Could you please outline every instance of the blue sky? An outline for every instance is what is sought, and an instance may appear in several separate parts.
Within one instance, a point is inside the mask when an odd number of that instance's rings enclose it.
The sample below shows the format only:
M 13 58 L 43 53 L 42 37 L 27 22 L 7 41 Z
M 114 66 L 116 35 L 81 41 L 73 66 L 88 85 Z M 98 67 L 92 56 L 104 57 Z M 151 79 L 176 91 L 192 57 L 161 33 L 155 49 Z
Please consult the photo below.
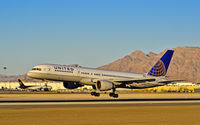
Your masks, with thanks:
M 200 46 L 200 1 L 196 0 L 53 0 L 0 0 L 0 56 L 1 60 L 0 67 L 0 74 L 14 75 L 23 74 L 25 73 L 35 65 L 45 63 L 68 64 L 76 63 L 84 66 L 97 67 L 111 62 L 133 52 L 138 49 L 146 53 L 150 51 L 157 53 L 159 53 L 167 48 L 174 48 L 178 46 Z M 3 70 L 4 65 L 8 67 L 8 70 Z

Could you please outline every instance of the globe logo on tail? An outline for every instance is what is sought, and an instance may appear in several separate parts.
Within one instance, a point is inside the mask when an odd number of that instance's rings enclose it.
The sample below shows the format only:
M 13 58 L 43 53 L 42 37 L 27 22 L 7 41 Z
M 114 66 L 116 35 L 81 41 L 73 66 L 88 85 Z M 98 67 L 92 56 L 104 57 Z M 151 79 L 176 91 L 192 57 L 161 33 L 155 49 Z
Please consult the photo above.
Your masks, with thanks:
M 159 76 L 165 76 L 166 75 L 166 71 L 164 63 L 160 60 L 159 60 L 150 71 L 148 74 L 154 76 L 158 77 Z

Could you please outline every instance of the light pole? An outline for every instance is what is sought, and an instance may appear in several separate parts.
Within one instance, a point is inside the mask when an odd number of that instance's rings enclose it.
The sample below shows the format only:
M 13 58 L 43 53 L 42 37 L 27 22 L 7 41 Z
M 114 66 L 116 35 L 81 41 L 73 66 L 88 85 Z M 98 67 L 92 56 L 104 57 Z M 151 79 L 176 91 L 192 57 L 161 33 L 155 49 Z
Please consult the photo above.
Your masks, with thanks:
M 7 67 L 5 67 L 7 66 L 3 67 L 4 71 L 5 76 L 6 74 Z
M 7 67 L 6 66 L 3 67 L 5 78 L 7 78 L 6 71 L 7 70 Z M 5 87 L 4 88 L 8 88 L 6 87 L 6 82 L 5 82 Z M 10 84 L 10 83 L 9 83 Z M 10 85 L 9 85 L 10 86 Z

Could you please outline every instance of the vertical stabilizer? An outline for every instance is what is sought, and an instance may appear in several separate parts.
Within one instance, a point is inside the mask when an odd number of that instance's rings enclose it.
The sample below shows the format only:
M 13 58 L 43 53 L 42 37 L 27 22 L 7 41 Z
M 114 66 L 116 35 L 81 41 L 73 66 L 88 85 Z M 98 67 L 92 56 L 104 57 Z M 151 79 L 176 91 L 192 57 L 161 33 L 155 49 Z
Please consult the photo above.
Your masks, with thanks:
M 18 79 L 18 81 L 20 85 L 19 89 L 20 88 L 25 89 L 26 87 L 20 79 Z
M 164 76 L 167 74 L 167 71 L 173 55 L 174 51 L 175 50 L 167 50 L 167 51 L 162 57 L 152 68 L 148 74 L 149 75 L 157 77 Z

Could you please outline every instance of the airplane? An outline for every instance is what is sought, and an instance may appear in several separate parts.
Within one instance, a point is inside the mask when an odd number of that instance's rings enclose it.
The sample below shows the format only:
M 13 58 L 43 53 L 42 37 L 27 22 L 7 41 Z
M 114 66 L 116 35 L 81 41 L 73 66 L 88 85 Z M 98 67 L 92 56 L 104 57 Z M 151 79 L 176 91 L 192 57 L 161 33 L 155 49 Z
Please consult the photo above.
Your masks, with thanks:
M 100 91 L 111 91 L 109 94 L 110 97 L 118 98 L 118 94 L 116 92 L 116 88 L 138 89 L 149 88 L 166 85 L 175 82 L 175 80 L 169 80 L 166 76 L 174 51 L 175 50 L 167 50 L 166 52 L 157 62 L 151 69 L 148 73 L 143 73 L 123 72 L 119 71 L 107 70 L 92 68 L 82 67 L 77 64 L 67 65 L 49 64 L 45 64 L 34 66 L 27 74 L 29 77 L 37 79 L 43 80 L 62 81 L 65 88 L 70 89 L 75 89 L 82 86 L 87 85 L 88 85 L 92 86 L 95 91 L 91 92 L 91 95 L 96 97 L 100 96 Z
M 24 85 L 24 84 L 19 78 L 18 80 L 19 84 L 20 84 L 19 88 L 24 90 L 35 91 L 43 91 L 41 90 L 45 91 L 49 91 L 53 88 L 50 86 L 46 86 L 48 85 L 42 86 L 34 85 L 28 86 Z

